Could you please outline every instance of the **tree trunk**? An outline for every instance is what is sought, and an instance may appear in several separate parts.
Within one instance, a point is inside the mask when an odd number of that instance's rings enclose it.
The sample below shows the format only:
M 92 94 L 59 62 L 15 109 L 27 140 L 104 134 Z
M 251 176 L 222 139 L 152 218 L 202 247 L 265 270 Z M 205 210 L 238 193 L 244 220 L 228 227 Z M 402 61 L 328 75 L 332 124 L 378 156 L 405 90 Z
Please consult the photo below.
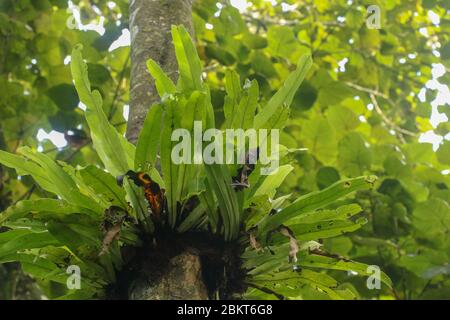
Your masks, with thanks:
M 130 104 L 130 112 L 127 130 L 127 137 L 130 142 L 136 143 L 138 137 L 146 115 L 149 108 L 152 104 L 158 101 L 158 96 L 155 88 L 153 79 L 151 78 L 146 66 L 146 62 L 150 57 L 157 62 L 173 81 L 177 81 L 178 69 L 171 36 L 171 25 L 184 25 L 189 32 L 193 35 L 192 14 L 192 0 L 130 0 L 130 10 L 131 56 L 131 81 Z
M 142 265 L 148 272 L 142 272 L 142 276 L 136 280 L 130 292 L 130 299 L 137 300 L 199 300 L 208 298 L 208 292 L 203 280 L 201 261 L 198 255 L 187 250 L 179 254 L 173 256 L 164 266 L 164 270 L 155 270 L 155 266 L 150 264 L 155 264 L 155 261 L 147 260 Z M 155 279 L 155 273 L 161 273 Z
M 189 32 L 193 35 L 192 14 L 192 0 L 130 0 L 131 66 L 130 113 L 127 130 L 127 137 L 132 143 L 136 143 L 146 115 L 151 105 L 159 100 L 155 87 L 146 66 L 146 62 L 150 57 L 157 62 L 173 81 L 177 81 L 178 71 L 171 35 L 171 25 L 184 25 Z M 145 270 L 140 270 L 141 277 L 135 280 L 129 293 L 129 298 L 150 300 L 157 299 L 208 299 L 206 287 L 203 281 L 200 257 L 192 251 L 187 250 L 173 256 L 159 272 L 163 273 L 156 278 L 151 275 L 145 277 Z M 141 263 L 141 268 L 153 270 L 148 265 L 157 262 L 151 259 Z

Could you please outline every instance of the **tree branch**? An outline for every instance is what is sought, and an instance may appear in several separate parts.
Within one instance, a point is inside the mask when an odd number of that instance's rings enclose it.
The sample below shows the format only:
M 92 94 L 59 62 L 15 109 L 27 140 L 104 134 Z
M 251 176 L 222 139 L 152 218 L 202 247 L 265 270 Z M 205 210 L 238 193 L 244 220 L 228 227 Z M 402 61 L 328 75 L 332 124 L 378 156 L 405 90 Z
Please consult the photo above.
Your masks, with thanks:
M 402 134 L 410 136 L 417 137 L 417 133 L 402 128 L 396 124 L 384 113 L 380 107 L 376 98 L 377 96 L 382 98 L 385 100 L 394 108 L 396 107 L 395 103 L 386 95 L 378 91 L 368 88 L 349 82 L 345 82 L 346 85 L 352 88 L 362 92 L 368 93 L 371 101 L 374 106 L 374 110 L 378 113 L 384 122 L 393 130 L 398 134 L 398 136 L 402 143 L 406 143 Z

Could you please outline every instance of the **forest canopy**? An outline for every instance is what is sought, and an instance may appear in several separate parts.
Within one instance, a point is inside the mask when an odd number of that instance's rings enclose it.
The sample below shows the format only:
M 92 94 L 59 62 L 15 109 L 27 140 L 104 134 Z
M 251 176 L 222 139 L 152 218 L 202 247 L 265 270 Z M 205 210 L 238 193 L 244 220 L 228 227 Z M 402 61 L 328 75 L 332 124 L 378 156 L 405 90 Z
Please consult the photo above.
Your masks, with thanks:
M 177 58 L 179 81 L 160 67 L 161 61 L 148 60 L 146 79 L 158 89 L 136 145 L 124 137 L 129 123 L 131 70 L 129 1 L 122 0 L 1 0 L 0 5 L 0 263 L 0 299 L 102 299 L 118 293 L 107 289 L 123 280 L 130 264 L 129 248 L 145 248 L 160 223 L 181 236 L 180 241 L 202 248 L 202 240 L 221 247 L 219 256 L 227 277 L 194 293 L 207 297 L 257 299 L 448 299 L 450 295 L 450 92 L 448 87 L 450 66 L 450 2 L 445 0 L 334 0 L 315 1 L 309 0 L 195 0 L 192 5 L 192 29 L 174 25 L 168 38 Z M 225 166 L 177 166 L 170 162 L 170 136 L 174 127 L 192 131 L 194 119 L 217 129 L 254 127 L 280 130 L 280 169 L 276 175 L 263 176 L 247 163 Z M 72 264 L 82 269 L 82 291 L 66 285 Z M 372 270 L 378 271 L 380 286 L 369 286 Z M 172 244 L 160 236 L 166 250 L 172 250 Z M 199 231 L 207 234 L 203 240 L 195 238 Z M 168 258 L 158 252 L 150 258 Z M 223 262 L 224 254 L 234 257 Z M 287 280 L 294 271 L 296 280 Z M 138 292 L 130 298 L 142 298 Z

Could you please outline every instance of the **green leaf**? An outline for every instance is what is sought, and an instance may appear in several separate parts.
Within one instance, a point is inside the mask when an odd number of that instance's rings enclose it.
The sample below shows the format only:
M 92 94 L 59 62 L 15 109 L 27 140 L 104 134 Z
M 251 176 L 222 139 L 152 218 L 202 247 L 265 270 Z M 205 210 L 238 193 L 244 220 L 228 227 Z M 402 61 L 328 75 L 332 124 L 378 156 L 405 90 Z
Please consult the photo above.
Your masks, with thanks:
M 354 222 L 347 220 L 348 221 L 336 220 L 322 221 L 314 223 L 306 224 L 288 224 L 289 228 L 292 230 L 295 235 L 297 240 L 302 241 L 306 241 L 334 237 L 350 232 L 357 230 L 367 223 L 367 219 L 361 218 Z
M 354 9 L 353 10 L 349 10 L 345 16 L 346 24 L 351 28 L 359 29 L 364 22 L 365 21 L 365 17 L 364 13 L 358 10 Z
M 220 14 L 219 18 L 220 24 L 217 24 L 219 28 L 218 32 L 222 32 L 228 35 L 236 35 L 244 32 L 247 28 L 242 16 L 238 9 L 232 6 L 225 6 L 220 10 Z
M 99 200 L 99 202 L 109 207 L 112 205 L 119 206 L 125 209 L 127 209 L 128 206 L 125 200 L 125 196 L 126 194 L 124 190 L 118 186 L 116 179 L 108 173 L 94 166 L 87 166 L 79 171 L 80 176 L 85 184 L 89 189 L 91 197 Z
M 187 31 L 182 25 L 179 26 L 172 26 L 172 36 L 179 69 L 179 77 L 177 85 L 177 88 L 188 96 L 194 91 L 199 91 L 207 94 L 206 104 L 206 109 L 207 119 L 204 125 L 208 128 L 213 127 L 215 124 L 214 110 L 212 105 L 208 86 L 204 86 L 202 82 L 202 66 L 194 44 Z
M 340 207 L 336 209 L 329 209 L 319 210 L 302 214 L 293 218 L 289 222 L 290 224 L 299 223 L 314 223 L 323 221 L 336 220 L 346 220 L 357 214 L 361 212 L 362 210 L 360 206 L 356 204 L 352 204 L 346 205 Z
M 331 167 L 322 167 L 317 171 L 316 176 L 316 182 L 319 189 L 323 189 L 340 180 L 340 177 L 339 173 L 335 168 Z
M 359 133 L 355 132 L 351 132 L 344 137 L 339 143 L 339 151 L 338 162 L 343 171 L 346 175 L 351 177 L 358 176 L 365 173 L 365 171 L 369 169 L 371 164 L 371 153 L 365 144 L 365 142 Z
M 298 40 L 296 39 L 293 31 L 291 27 L 285 26 L 281 26 L 275 25 L 268 28 L 267 36 L 268 46 L 270 51 L 272 55 L 281 57 L 288 58 L 297 51 L 300 47 Z
M 211 165 L 205 165 L 205 170 L 208 181 L 217 198 L 219 209 L 224 226 L 224 234 L 226 240 L 231 240 L 236 238 L 238 234 L 241 220 L 241 214 L 236 194 L 231 186 L 232 179 L 228 169 L 225 165 L 213 164 Z
M 443 144 L 439 146 L 438 150 L 436 151 L 436 155 L 439 162 L 445 165 L 450 165 L 450 141 L 448 141 L 444 140 Z
M 343 134 L 354 129 L 359 126 L 360 122 L 356 114 L 349 108 L 338 105 L 330 107 L 327 111 L 327 118 L 329 122 L 334 128 L 338 133 Z
M 18 152 L 37 163 L 47 174 L 50 180 L 55 186 L 58 195 L 63 199 L 72 204 L 92 210 L 92 215 L 98 214 L 103 212 L 102 208 L 98 204 L 88 197 L 80 192 L 76 184 L 69 174 L 67 173 L 49 157 L 45 154 L 32 152 L 28 147 L 20 147 Z
M 328 81 L 325 85 L 321 86 L 319 91 L 318 98 L 319 103 L 325 106 L 335 105 L 341 103 L 345 99 L 350 96 L 351 96 L 352 92 L 345 84 L 337 81 Z
M 42 232 L 40 233 L 31 233 L 20 235 L 3 244 L 0 248 L 0 258 L 8 255 L 14 253 L 28 249 L 42 248 L 48 246 L 56 246 L 60 245 L 59 241 L 58 241 L 52 236 L 47 232 Z
M 185 92 L 197 90 L 201 91 L 203 88 L 201 76 L 202 70 L 202 66 L 195 47 L 186 29 L 182 26 L 172 26 L 172 36 L 175 49 L 175 52 L 178 63 L 179 71 L 179 79 L 178 84 L 180 91 Z
M 329 257 L 325 256 L 316 255 L 306 255 L 303 259 L 299 259 L 299 266 L 329 269 L 333 270 L 352 271 L 356 272 L 360 275 L 365 276 L 370 276 L 374 274 L 368 271 L 368 265 L 362 263 Z M 392 287 L 392 282 L 390 278 L 382 271 L 380 280 L 384 283 L 390 288 Z
M 22 253 L 16 253 L 18 254 L 13 254 L 0 258 L 0 263 L 13 262 L 21 262 L 23 271 L 39 279 L 45 279 L 54 281 L 58 283 L 66 284 L 68 275 L 56 265 L 56 264 L 49 260 L 35 255 Z
M 261 182 L 251 188 L 252 197 L 256 197 L 262 195 L 267 195 L 271 198 L 275 197 L 276 190 L 283 182 L 288 174 L 294 169 L 291 165 L 283 165 L 278 168 L 278 170 L 270 175 L 265 176 L 259 179 Z
M 89 228 L 88 235 L 90 236 L 86 236 L 78 232 L 73 228 L 71 224 L 63 223 L 55 221 L 50 221 L 48 224 L 48 231 L 54 238 L 58 240 L 60 244 L 68 247 L 72 252 L 78 253 L 80 248 L 84 246 L 91 246 L 95 248 L 99 251 L 99 249 L 101 242 L 101 234 L 100 229 L 96 226 L 91 226 L 84 229 L 84 233 Z
M 313 192 L 303 196 L 293 203 L 274 215 L 267 216 L 262 220 L 258 226 L 258 233 L 262 235 L 271 230 L 276 228 L 290 219 L 296 216 L 322 208 L 330 204 L 348 194 L 357 190 L 367 189 L 372 187 L 376 179 L 374 176 L 367 176 L 340 181 L 325 189 Z
M 171 155 L 174 146 L 177 142 L 171 141 L 172 131 L 178 127 L 178 122 L 176 118 L 175 102 L 171 100 L 165 103 L 163 128 L 162 130 L 160 154 L 161 160 L 161 167 L 163 176 L 165 183 L 165 196 L 166 196 L 169 213 L 169 222 L 172 227 L 175 226 L 177 214 L 177 201 L 180 200 L 176 197 L 178 178 L 178 172 L 179 166 L 175 165 L 172 160 Z
M 233 110 L 232 121 L 231 127 L 233 128 L 240 129 L 238 128 L 247 129 L 252 126 L 254 117 L 258 102 L 259 94 L 259 90 L 257 81 L 253 80 L 244 86 L 245 91 L 243 93 L 242 97 L 236 110 Z M 248 86 L 248 88 L 245 87 Z
M 251 33 L 252 32 L 245 32 L 243 36 L 243 42 L 248 48 L 253 49 L 261 49 L 266 48 L 268 44 L 267 39 L 259 35 Z
M 178 232 L 182 233 L 192 229 L 197 225 L 199 224 L 201 220 L 205 215 L 205 209 L 202 203 L 200 203 L 197 207 L 192 210 L 186 218 L 179 226 L 177 229 Z
M 316 101 L 318 96 L 317 89 L 311 85 L 309 81 L 304 80 L 294 96 L 293 100 L 292 105 L 293 110 L 306 111 L 313 107 Z
M 71 84 L 63 83 L 65 84 L 60 84 L 51 88 L 47 92 L 47 94 L 53 101 L 61 110 L 72 110 L 77 107 L 79 103 L 79 99 L 76 92 L 75 87 Z
M 156 86 L 158 93 L 161 98 L 165 95 L 168 94 L 174 94 L 176 91 L 176 87 L 173 83 L 171 79 L 167 76 L 161 68 L 154 60 L 150 59 L 147 61 L 147 65 L 148 69 L 152 76 L 155 80 Z
M 291 110 L 288 106 L 283 106 L 279 108 L 278 112 L 272 115 L 266 123 L 265 127 L 273 129 L 278 129 L 282 130 L 285 126 L 287 121 L 289 118 Z
M 144 189 L 137 186 L 127 178 L 124 182 L 124 187 L 126 191 L 127 195 L 127 199 L 131 204 L 131 205 L 134 210 L 134 214 L 135 218 L 142 223 L 146 231 L 151 233 L 155 230 L 153 224 L 148 216 L 148 204 L 145 199 Z
M 275 78 L 278 75 L 276 70 L 271 61 L 269 56 L 264 53 L 264 51 L 260 50 L 253 50 L 250 57 L 251 62 L 251 66 L 254 71 L 258 74 L 267 79 Z
M 210 186 L 207 179 L 205 179 L 205 188 L 204 192 L 200 193 L 199 198 L 202 205 L 202 206 L 206 208 L 206 210 L 208 217 L 209 223 L 212 229 L 213 233 L 216 233 L 219 225 L 219 214 L 217 206 L 217 202 L 211 187 Z
M 198 91 L 194 91 L 186 101 L 183 100 L 183 104 L 178 107 L 183 110 L 183 116 L 179 118 L 179 126 L 185 129 L 190 133 L 190 137 L 194 137 L 195 134 L 194 129 L 194 122 L 198 121 L 203 124 L 207 123 L 207 107 L 207 96 L 205 93 Z M 182 201 L 188 199 L 189 195 L 196 194 L 202 189 L 200 185 L 201 185 L 199 173 L 201 166 L 183 163 L 177 165 L 178 171 L 178 179 L 176 185 L 176 197 L 177 201 Z M 192 144 L 189 147 L 191 151 L 191 161 L 195 150 Z
M 225 87 L 227 94 L 225 97 L 223 111 L 225 116 L 226 122 L 226 127 L 230 129 L 233 123 L 233 119 L 235 116 L 235 110 L 238 106 L 240 100 L 242 91 L 241 87 L 239 74 L 233 70 L 226 69 L 225 74 Z
M 91 87 L 89 82 L 86 63 L 83 60 L 80 46 L 76 46 L 72 51 L 71 60 L 71 69 L 76 88 L 81 101 L 86 105 L 85 116 L 91 131 L 91 135 L 94 146 L 106 168 L 109 172 L 115 176 L 123 174 L 134 167 L 134 146 L 130 143 L 109 123 L 102 106 L 102 98 L 99 92 L 95 90 L 91 92 Z
M 325 164 L 330 164 L 334 162 L 337 152 L 337 146 L 335 132 L 334 128 L 329 123 L 326 119 L 315 118 L 304 122 L 303 123 L 300 138 L 306 148 L 308 148 L 310 153 L 320 161 Z
M 401 148 L 405 151 L 407 159 L 408 162 L 425 163 L 432 163 L 434 157 L 433 146 L 431 143 L 422 143 L 416 142 L 418 143 L 410 143 L 406 144 Z
M 290 106 L 291 103 L 297 90 L 301 84 L 312 64 L 311 56 L 305 55 L 300 58 L 295 71 L 289 75 L 283 85 L 276 93 L 268 102 L 264 108 L 256 116 L 254 120 L 254 127 L 257 129 L 264 127 L 265 123 L 277 112 L 280 107 L 286 106 Z
M 250 282 L 262 285 L 282 295 L 290 297 L 297 297 L 306 284 L 307 285 L 312 288 L 324 292 L 333 299 L 343 300 L 343 298 L 339 293 L 334 290 L 337 286 L 337 281 L 325 274 L 315 272 L 307 269 L 303 269 L 300 271 L 286 271 L 261 275 L 253 278 Z
M 50 280 L 65 285 L 67 284 L 68 275 L 66 272 L 65 268 L 61 268 L 55 263 L 47 259 L 34 255 L 21 253 L 14 255 L 11 260 L 21 262 L 23 271 L 40 280 Z M 91 296 L 97 292 L 101 291 L 101 280 L 94 281 L 88 278 L 87 274 L 91 275 L 91 271 L 85 267 L 83 263 L 79 262 L 83 266 L 82 269 L 86 274 L 81 277 L 81 289 L 76 291 L 87 293 L 90 293 Z
M 154 104 L 150 109 L 145 120 L 137 143 L 135 159 L 135 169 L 140 170 L 147 171 L 146 168 L 150 167 L 154 167 L 161 139 L 161 132 L 163 117 L 163 107 L 159 104 Z
M 26 229 L 32 232 L 43 232 L 47 230 L 47 228 L 45 224 L 44 219 L 40 220 L 41 216 L 36 214 L 32 216 L 32 220 L 31 217 L 27 217 L 16 220 L 17 219 L 9 219 L 2 223 L 0 224 L 4 227 L 14 230 Z M 47 215 L 46 212 L 45 215 Z M 37 216 L 37 218 L 34 217 Z
M 44 170 L 38 165 L 31 161 L 19 156 L 0 150 L 0 163 L 8 167 L 16 169 L 18 175 L 31 175 L 33 178 L 44 190 L 57 194 L 58 189 L 56 187 L 48 177 Z
M 1 213 L 0 218 L 0 224 L 7 220 L 12 221 L 19 219 L 32 212 L 37 213 L 41 212 L 54 214 L 57 215 L 62 215 L 74 213 L 80 213 L 91 214 L 92 212 L 82 207 L 75 206 L 70 204 L 63 200 L 51 199 L 38 199 L 34 200 L 23 200 L 14 205 L 9 207 L 8 209 Z M 34 219 L 38 219 L 40 215 L 34 215 Z
M 227 49 L 212 43 L 208 44 L 205 48 L 205 53 L 210 57 L 217 60 L 217 61 L 223 65 L 227 66 L 231 66 L 236 60 L 235 56 L 230 52 L 226 50 Z
M 18 229 L 14 230 L 8 230 L 10 231 L 0 233 L 0 245 L 4 245 L 3 244 L 8 242 L 13 239 L 23 235 L 32 233 L 32 231 L 31 230 L 23 229 Z
M 91 73 L 91 77 L 90 82 L 95 86 L 100 86 L 105 84 L 105 82 L 112 80 L 109 70 L 104 65 L 98 64 L 88 63 L 88 67 Z
M 446 238 L 450 229 L 450 206 L 446 201 L 436 198 L 431 198 L 425 202 L 418 204 L 413 213 L 413 223 L 415 227 L 419 231 L 421 236 L 433 238 L 437 240 Z

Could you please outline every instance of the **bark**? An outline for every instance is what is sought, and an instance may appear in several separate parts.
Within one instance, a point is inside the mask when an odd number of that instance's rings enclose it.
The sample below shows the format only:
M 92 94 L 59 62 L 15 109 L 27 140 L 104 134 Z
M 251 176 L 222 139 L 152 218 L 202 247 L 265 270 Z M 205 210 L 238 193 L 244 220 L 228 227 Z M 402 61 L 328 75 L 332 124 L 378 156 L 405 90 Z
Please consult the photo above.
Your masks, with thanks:
M 130 112 L 127 129 L 127 137 L 132 143 L 136 143 L 146 115 L 151 105 L 159 100 L 153 81 L 146 67 L 146 61 L 150 58 L 156 61 L 175 83 L 178 76 L 178 69 L 171 36 L 171 26 L 183 24 L 192 35 L 193 31 L 192 18 L 192 0 L 130 0 L 131 65 Z M 208 294 L 203 280 L 200 257 L 194 253 L 188 251 L 184 251 L 172 257 L 163 271 L 162 275 L 155 279 L 150 276 L 146 278 L 140 278 L 133 284 L 133 288 L 129 294 L 129 299 L 142 299 L 146 300 L 161 299 L 208 299 Z M 147 264 L 156 261 L 147 261 L 142 264 L 143 269 Z
M 131 292 L 130 299 L 137 300 L 200 300 L 208 298 L 208 293 L 202 278 L 202 268 L 199 256 L 188 251 L 184 251 L 170 259 L 165 271 L 156 281 L 151 279 L 153 275 L 148 275 L 148 278 L 139 279 L 135 284 Z
M 157 62 L 174 82 L 177 78 L 177 65 L 171 37 L 171 25 L 184 25 L 191 34 L 193 33 L 192 16 L 192 0 L 130 0 L 130 11 L 131 55 L 131 77 L 130 110 L 127 132 L 127 136 L 128 140 L 134 143 L 136 142 L 141 128 L 148 110 L 151 105 L 159 100 L 155 88 L 154 83 L 146 67 L 146 62 L 150 57 Z

